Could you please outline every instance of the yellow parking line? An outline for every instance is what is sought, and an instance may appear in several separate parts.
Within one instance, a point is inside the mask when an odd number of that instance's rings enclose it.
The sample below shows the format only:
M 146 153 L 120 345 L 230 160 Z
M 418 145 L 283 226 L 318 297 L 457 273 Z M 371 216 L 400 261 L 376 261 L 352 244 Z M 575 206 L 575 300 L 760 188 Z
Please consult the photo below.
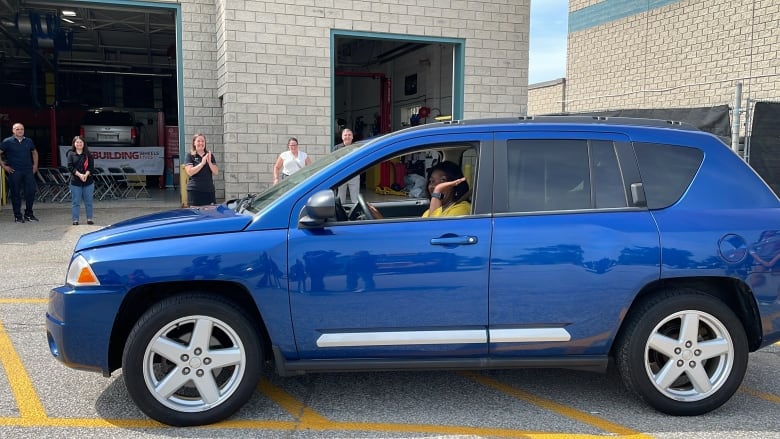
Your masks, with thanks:
M 31 421 L 44 420 L 47 416 L 23 364 L 4 328 L 0 321 L 0 362 L 3 366 L 16 401 L 22 418 Z
M 744 393 L 749 395 L 755 397 L 771 402 L 775 403 L 780 404 L 780 396 L 774 394 L 768 393 L 763 392 L 758 390 L 742 386 L 739 390 Z
M 573 419 L 578 422 L 588 424 L 610 433 L 624 437 L 649 438 L 649 436 L 599 417 L 578 410 L 515 388 L 504 384 L 494 379 L 471 372 L 460 372 L 461 375 L 472 379 L 482 384 L 536 405 L 545 409 Z
M 44 304 L 48 302 L 48 299 L 31 299 L 9 298 L 0 298 L 0 304 Z
M 317 413 L 283 390 L 275 386 L 266 380 L 261 380 L 259 388 L 262 392 L 292 416 L 299 420 L 297 428 L 319 431 L 329 430 L 334 431 L 360 431 L 406 433 L 417 433 L 485 436 L 490 437 L 555 439 L 602 438 L 601 435 L 541 432 L 482 427 L 475 427 L 443 425 L 409 424 L 363 422 L 351 422 L 333 421 Z M 647 436 L 618 426 L 611 428 L 601 428 L 612 433 L 619 432 L 624 438 L 642 438 Z M 244 425 L 250 426 L 253 421 L 240 421 Z M 600 420 L 599 424 L 603 426 L 609 423 L 604 420 Z M 234 422 L 228 421 L 218 424 L 223 426 Z
M 310 408 L 305 405 L 283 390 L 273 385 L 267 379 L 261 379 L 259 386 L 260 391 L 267 396 L 284 410 L 297 419 L 304 425 L 318 425 L 330 423 L 328 419 L 320 415 Z

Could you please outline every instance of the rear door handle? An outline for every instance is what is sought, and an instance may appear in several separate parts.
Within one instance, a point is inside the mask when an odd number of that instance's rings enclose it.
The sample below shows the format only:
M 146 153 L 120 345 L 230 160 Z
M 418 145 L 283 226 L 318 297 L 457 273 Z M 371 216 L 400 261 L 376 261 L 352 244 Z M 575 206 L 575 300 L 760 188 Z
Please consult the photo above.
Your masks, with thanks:
M 467 236 L 447 236 L 436 238 L 432 238 L 430 242 L 432 246 L 433 245 L 453 246 L 458 245 L 472 245 L 477 244 L 478 240 L 476 236 Z

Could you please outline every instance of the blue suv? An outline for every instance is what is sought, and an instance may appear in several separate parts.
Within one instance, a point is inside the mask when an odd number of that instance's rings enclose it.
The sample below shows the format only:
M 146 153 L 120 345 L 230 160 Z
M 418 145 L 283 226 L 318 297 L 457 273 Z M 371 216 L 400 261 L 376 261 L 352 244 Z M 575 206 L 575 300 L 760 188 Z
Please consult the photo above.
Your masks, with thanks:
M 698 415 L 720 407 L 735 393 L 745 375 L 749 353 L 780 340 L 780 214 L 778 198 L 759 176 L 718 138 L 683 124 L 665 121 L 574 117 L 541 117 L 439 123 L 411 128 L 341 148 L 263 192 L 217 206 L 175 210 L 128 220 L 82 236 L 75 248 L 64 285 L 51 291 L 47 317 L 48 343 L 54 356 L 69 367 L 109 374 L 120 368 L 132 399 L 148 416 L 167 424 L 183 426 L 217 422 L 238 410 L 253 394 L 266 361 L 282 376 L 314 372 L 403 369 L 468 369 L 546 367 L 606 371 L 611 358 L 627 387 L 656 410 L 675 415 Z M 427 191 L 409 190 L 440 162 L 456 162 L 469 185 L 470 210 L 461 216 L 421 217 L 431 201 Z M 335 194 L 338 186 L 363 173 L 365 184 L 356 200 L 343 204 Z

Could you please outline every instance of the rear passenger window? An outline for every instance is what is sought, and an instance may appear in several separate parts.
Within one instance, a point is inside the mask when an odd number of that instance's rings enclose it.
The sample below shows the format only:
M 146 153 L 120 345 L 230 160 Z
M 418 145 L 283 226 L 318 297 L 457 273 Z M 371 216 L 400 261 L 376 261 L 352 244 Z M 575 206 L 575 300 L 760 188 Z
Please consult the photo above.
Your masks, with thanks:
M 703 153 L 700 149 L 661 144 L 641 143 L 634 144 L 640 172 L 649 209 L 661 209 L 676 203 L 688 187 L 703 161 Z
M 508 207 L 510 211 L 519 212 L 591 209 L 591 183 L 590 179 L 587 140 L 528 140 L 508 140 L 507 145 L 508 171 Z
M 628 206 L 624 181 L 620 169 L 615 148 L 614 143 L 610 141 L 591 141 L 592 171 L 594 183 L 595 207 L 600 209 L 607 208 L 620 208 Z

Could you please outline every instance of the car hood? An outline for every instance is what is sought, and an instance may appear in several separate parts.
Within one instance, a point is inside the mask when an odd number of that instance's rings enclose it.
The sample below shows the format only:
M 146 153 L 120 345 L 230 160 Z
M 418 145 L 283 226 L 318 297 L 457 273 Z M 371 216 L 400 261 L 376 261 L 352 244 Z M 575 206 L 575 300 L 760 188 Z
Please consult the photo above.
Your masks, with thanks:
M 131 242 L 155 240 L 186 236 L 220 233 L 234 232 L 242 230 L 252 221 L 252 216 L 239 214 L 223 205 L 198 208 L 186 208 L 156 213 L 129 219 L 109 226 L 97 231 L 83 235 L 76 244 L 75 252 L 89 248 L 113 245 Z

